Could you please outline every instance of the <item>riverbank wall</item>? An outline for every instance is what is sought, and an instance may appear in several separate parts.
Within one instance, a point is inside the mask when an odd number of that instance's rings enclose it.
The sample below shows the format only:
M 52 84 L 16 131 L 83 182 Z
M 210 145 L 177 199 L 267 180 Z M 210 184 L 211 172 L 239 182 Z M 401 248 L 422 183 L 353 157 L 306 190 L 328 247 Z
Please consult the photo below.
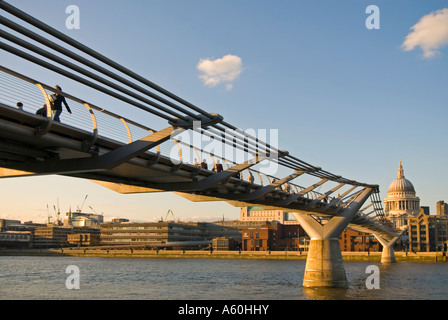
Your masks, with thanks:
M 104 250 L 106 249 L 92 249 L 87 247 L 75 249 L 71 248 L 57 249 L 8 249 L 0 250 L 0 255 L 7 256 L 66 256 L 116 258 L 120 257 L 125 258 L 207 258 L 219 259 L 259 259 L 282 260 L 306 260 L 307 256 L 307 252 L 291 251 L 220 251 L 177 250 L 148 250 L 126 249 Z M 447 262 L 447 257 L 441 252 L 395 252 L 396 261 Z M 381 261 L 381 252 L 342 252 L 343 261 Z

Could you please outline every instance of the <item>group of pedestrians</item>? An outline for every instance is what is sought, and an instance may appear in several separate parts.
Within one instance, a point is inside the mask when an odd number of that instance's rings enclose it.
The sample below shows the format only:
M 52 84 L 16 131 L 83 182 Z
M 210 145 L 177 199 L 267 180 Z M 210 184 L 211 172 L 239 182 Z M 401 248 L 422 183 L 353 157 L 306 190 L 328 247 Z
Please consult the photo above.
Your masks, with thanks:
M 289 182 L 286 183 L 281 185 L 277 188 L 291 194 L 295 194 L 294 189 L 293 191 Z M 205 159 L 201 162 L 199 162 L 195 157 L 193 164 L 195 166 L 208 170 L 208 166 L 206 161 Z M 212 171 L 216 172 L 220 172 L 223 171 L 223 167 L 219 160 L 217 160 L 212 169 Z M 247 178 L 247 182 L 254 183 L 254 177 L 253 175 L 250 171 L 249 174 Z M 236 179 L 241 179 L 241 175 L 240 172 L 236 172 L 233 177 L 238 178 Z M 276 180 L 277 179 L 273 178 L 271 184 L 275 184 Z
M 51 109 L 51 114 L 53 121 L 60 122 L 60 116 L 63 110 L 61 105 L 64 105 L 68 113 L 73 114 L 64 96 L 58 93 L 53 93 L 55 94 L 48 96 Z M 44 104 L 41 108 L 36 111 L 36 115 L 47 117 L 48 113 L 47 104 Z M 23 111 L 23 103 L 18 101 L 17 105 L 17 109 Z M 60 86 L 56 85 L 55 87 L 58 91 L 62 91 Z
M 208 170 L 208 165 L 205 159 L 200 163 L 198 161 L 196 157 L 194 160 L 194 166 L 197 166 L 202 168 Z M 212 171 L 217 172 L 221 172 L 223 171 L 223 167 L 219 160 L 213 166 Z

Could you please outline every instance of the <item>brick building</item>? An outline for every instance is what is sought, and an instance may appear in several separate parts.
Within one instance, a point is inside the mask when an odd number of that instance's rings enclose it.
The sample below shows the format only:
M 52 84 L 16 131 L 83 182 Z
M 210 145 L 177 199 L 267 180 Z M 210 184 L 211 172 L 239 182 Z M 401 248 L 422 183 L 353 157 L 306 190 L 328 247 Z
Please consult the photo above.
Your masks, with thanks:
M 240 247 L 240 242 L 234 239 L 230 239 L 226 237 L 218 237 L 220 238 L 216 238 L 212 239 L 212 246 L 213 250 L 222 251 L 234 250 L 238 250 Z
M 339 238 L 340 245 L 341 251 L 362 252 L 360 251 L 379 252 L 382 250 L 382 246 L 373 234 L 361 232 L 356 231 L 349 228 L 346 228 L 343 232 Z
M 270 250 L 275 251 L 292 250 L 298 250 L 299 244 L 299 238 L 307 235 L 299 224 L 293 225 L 285 225 L 275 221 L 273 221 L 259 227 L 249 228 L 242 230 L 242 250 L 247 251 L 266 251 Z

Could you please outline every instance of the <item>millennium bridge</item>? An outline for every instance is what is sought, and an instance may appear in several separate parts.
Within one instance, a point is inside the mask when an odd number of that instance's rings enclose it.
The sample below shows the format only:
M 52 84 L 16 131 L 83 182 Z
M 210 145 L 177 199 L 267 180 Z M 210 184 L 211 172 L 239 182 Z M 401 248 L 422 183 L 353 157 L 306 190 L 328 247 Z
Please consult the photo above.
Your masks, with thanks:
M 224 115 L 208 112 L 174 94 L 66 35 L 4 1 L 0 1 L 2 27 L 0 31 L 2 55 L 11 55 L 67 78 L 93 90 L 111 97 L 132 110 L 132 114 L 139 112 L 138 120 L 109 111 L 106 106 L 85 101 L 74 92 L 69 92 L 19 73 L 4 65 L 0 65 L 0 178 L 17 178 L 36 175 L 60 175 L 90 180 L 119 193 L 138 193 L 171 192 L 192 201 L 221 201 L 237 207 L 258 206 L 266 210 L 282 210 L 292 213 L 310 237 L 310 243 L 303 282 L 303 287 L 347 287 L 347 281 L 338 238 L 346 227 L 374 234 L 383 247 L 382 263 L 395 262 L 393 246 L 404 230 L 396 230 L 384 215 L 378 185 L 360 182 L 328 172 L 322 168 L 308 163 L 273 144 L 263 141 L 252 132 L 244 131 L 227 122 Z M 62 122 L 53 119 L 51 107 L 54 102 L 55 93 L 65 98 L 73 114 L 64 117 Z M 17 109 L 17 101 L 23 101 L 28 108 L 24 111 Z M 44 105 L 48 106 L 41 115 L 34 112 Z M 213 166 L 201 166 L 196 163 L 206 160 Z M 210 142 L 204 148 L 200 142 L 205 139 Z

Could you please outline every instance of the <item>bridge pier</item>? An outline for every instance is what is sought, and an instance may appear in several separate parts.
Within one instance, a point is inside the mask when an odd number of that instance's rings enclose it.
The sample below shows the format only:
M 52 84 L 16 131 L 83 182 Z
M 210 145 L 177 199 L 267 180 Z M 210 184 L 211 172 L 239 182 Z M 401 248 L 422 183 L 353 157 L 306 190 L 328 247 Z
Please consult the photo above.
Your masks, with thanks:
M 311 238 L 308 253 L 303 282 L 303 287 L 322 287 L 347 288 L 347 281 L 338 237 L 340 233 L 339 229 L 345 229 L 347 224 L 344 220 L 340 219 L 337 224 L 333 223 L 336 230 L 328 227 L 333 218 L 326 224 L 322 225 L 306 212 L 295 212 L 293 214 L 299 222 L 302 227 Z
M 392 246 L 383 246 L 382 254 L 381 258 L 381 262 L 384 263 L 395 263 L 396 261 L 394 251 Z
M 347 281 L 340 246 L 339 239 L 311 239 L 310 244 L 303 282 L 303 287 L 322 287 L 347 288 Z
M 383 247 L 381 259 L 382 264 L 383 263 L 395 263 L 396 261 L 394 252 L 393 247 L 397 241 L 399 237 L 399 236 L 392 238 L 394 239 L 388 240 L 378 234 L 374 234 L 375 238 L 376 237 Z
M 358 194 L 352 202 L 337 215 L 334 216 L 323 224 L 305 211 L 292 212 L 294 216 L 311 239 L 309 247 L 303 282 L 303 287 L 320 287 L 343 288 L 347 288 L 347 281 L 339 241 L 339 237 L 363 204 L 368 198 L 373 190 L 369 188 L 366 188 Z

